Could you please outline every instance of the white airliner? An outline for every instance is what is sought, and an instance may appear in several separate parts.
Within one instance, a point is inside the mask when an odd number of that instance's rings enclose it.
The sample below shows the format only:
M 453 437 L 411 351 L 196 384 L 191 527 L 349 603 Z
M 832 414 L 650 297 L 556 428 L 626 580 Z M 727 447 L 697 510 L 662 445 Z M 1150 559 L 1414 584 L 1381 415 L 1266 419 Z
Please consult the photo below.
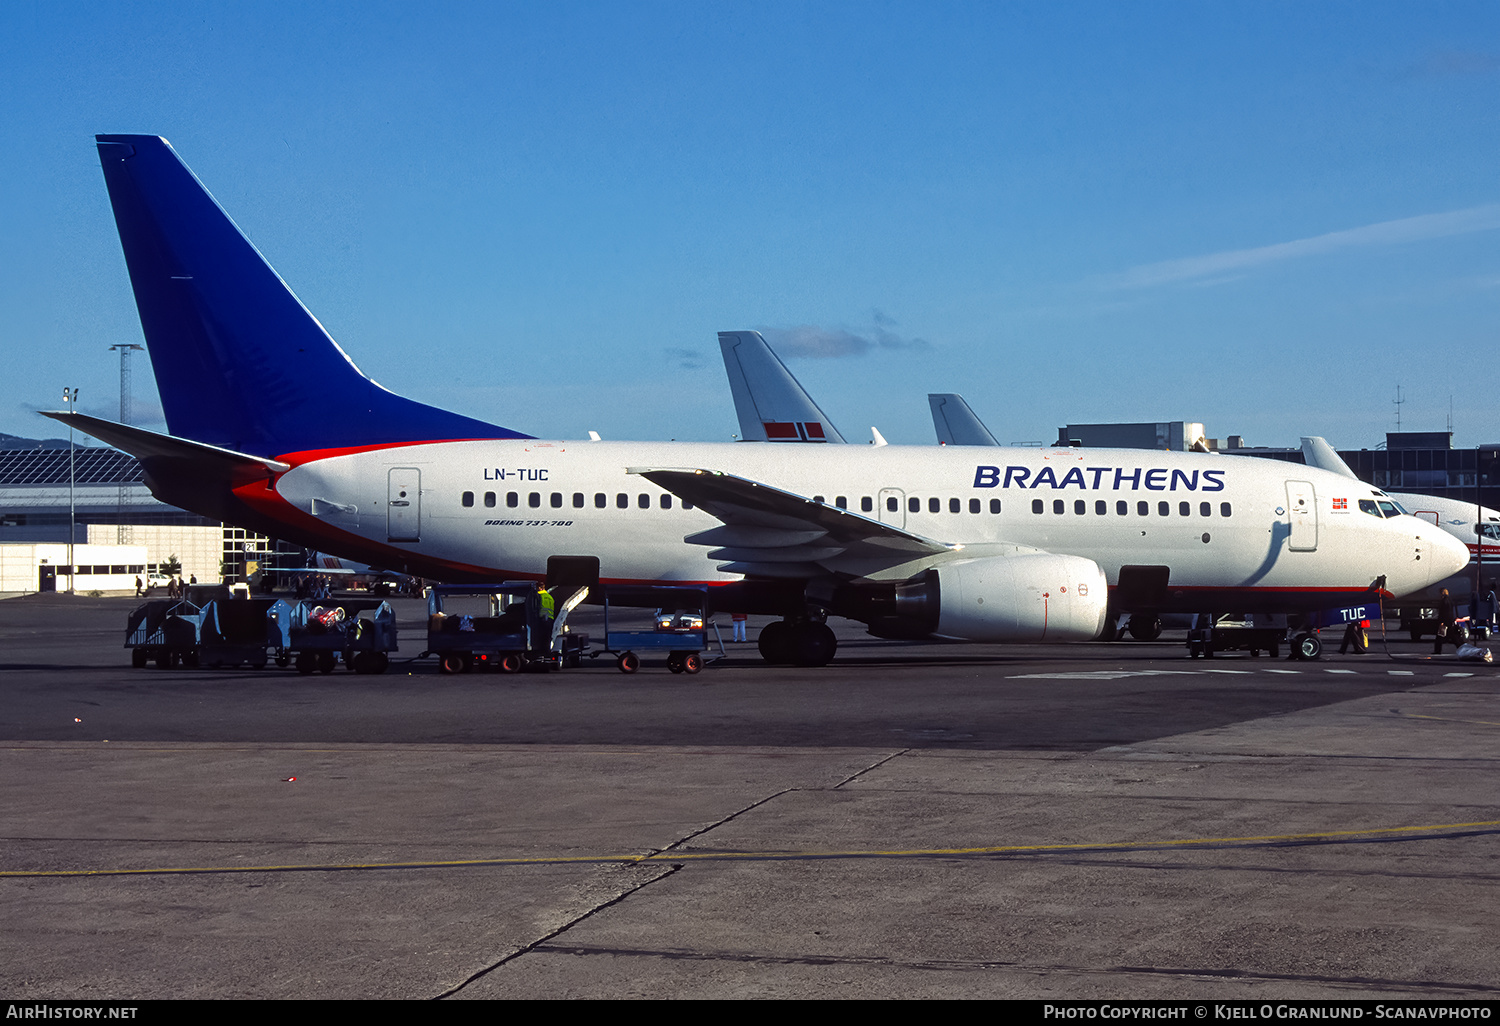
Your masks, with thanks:
M 1361 500 L 1361 511 L 1375 515 L 1392 501 L 1415 517 L 1425 520 L 1444 530 L 1467 547 L 1471 555 L 1469 565 L 1451 577 L 1435 583 L 1421 592 L 1403 597 L 1416 604 L 1436 605 L 1439 590 L 1446 589 L 1455 600 L 1473 593 L 1476 580 L 1480 582 L 1481 594 L 1494 587 L 1491 582 L 1500 577 L 1500 511 L 1471 502 L 1418 493 L 1397 492 L 1377 493 L 1373 500 Z M 1326 440 L 1317 436 L 1301 437 L 1301 447 L 1307 465 L 1354 479 L 1358 477 Z
M 49 413 L 138 456 L 152 492 L 165 501 L 318 549 L 447 582 L 584 576 L 622 594 L 661 584 L 705 588 L 711 609 L 780 614 L 759 639 L 770 660 L 826 664 L 836 645 L 825 616 L 852 617 L 884 635 L 938 635 L 977 641 L 1089 640 L 1100 633 L 1112 587 L 1129 602 L 1148 596 L 1162 609 L 1314 610 L 1417 589 L 1452 573 L 1468 559 L 1463 545 L 1413 517 L 1373 518 L 1356 512 L 1370 488 L 1324 472 L 1257 460 L 1150 451 L 544 441 L 399 397 L 364 377 L 160 137 L 98 136 L 99 152 L 168 424 L 168 436 L 77 414 Z

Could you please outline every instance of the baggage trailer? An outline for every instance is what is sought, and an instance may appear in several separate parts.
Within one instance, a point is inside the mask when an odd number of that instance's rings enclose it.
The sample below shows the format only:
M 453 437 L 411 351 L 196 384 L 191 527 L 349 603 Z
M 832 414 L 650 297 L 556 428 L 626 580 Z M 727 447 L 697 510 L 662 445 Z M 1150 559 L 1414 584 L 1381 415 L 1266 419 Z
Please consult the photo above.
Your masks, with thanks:
M 1206 657 L 1211 658 L 1218 652 L 1235 651 L 1248 651 L 1253 658 L 1265 650 L 1272 659 L 1279 655 L 1279 647 L 1287 642 L 1287 627 L 1258 624 L 1254 621 L 1225 618 L 1215 619 L 1206 615 L 1199 615 L 1187 635 L 1186 642 L 1190 658 Z
M 277 666 L 294 664 L 299 673 L 332 672 L 341 657 L 348 668 L 360 674 L 381 674 L 388 668 L 390 652 L 398 650 L 395 614 L 387 601 L 377 599 L 357 600 L 337 601 L 300 601 L 291 606 L 279 599 L 266 620 L 274 625 Z
M 288 605 L 280 600 L 257 599 L 214 599 L 205 606 L 198 653 L 199 662 L 210 667 L 237 666 L 243 663 L 254 669 L 263 669 L 268 661 L 268 651 L 276 642 L 278 614 L 283 618 Z
M 451 674 L 489 669 L 504 673 L 517 673 L 524 669 L 543 671 L 577 665 L 589 646 L 589 635 L 572 632 L 566 625 L 567 614 L 588 592 L 582 588 L 567 601 L 554 619 L 544 607 L 541 586 L 530 580 L 477 585 L 439 585 L 428 588 L 429 619 L 426 654 L 438 655 L 442 673 Z
M 674 673 L 697 674 L 705 664 L 703 653 L 708 649 L 707 630 L 712 624 L 719 647 L 719 659 L 725 655 L 722 638 L 707 616 L 707 592 L 702 589 L 660 587 L 648 588 L 630 587 L 629 591 L 633 599 L 638 599 L 643 592 L 648 592 L 658 600 L 653 630 L 612 630 L 610 626 L 610 589 L 606 588 L 604 594 L 605 648 L 590 655 L 613 654 L 619 671 L 629 674 L 637 672 L 640 666 L 638 651 L 666 652 L 668 669 Z
M 162 599 L 145 602 L 129 613 L 124 647 L 131 650 L 132 667 L 143 668 L 153 661 L 159 669 L 170 669 L 180 665 L 193 667 L 198 665 L 204 612 L 202 607 L 186 599 Z

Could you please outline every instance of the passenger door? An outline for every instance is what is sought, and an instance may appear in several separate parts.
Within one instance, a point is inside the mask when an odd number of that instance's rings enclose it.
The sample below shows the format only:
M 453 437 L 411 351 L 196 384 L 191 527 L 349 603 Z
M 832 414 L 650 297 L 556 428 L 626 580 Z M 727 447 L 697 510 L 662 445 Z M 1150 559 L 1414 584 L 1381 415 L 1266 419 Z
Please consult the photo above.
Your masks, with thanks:
M 1318 525 L 1315 489 L 1309 481 L 1285 481 L 1290 525 L 1290 533 L 1288 545 L 1290 551 L 1316 551 L 1318 539 Z
M 415 542 L 420 540 L 420 470 L 415 468 L 392 468 L 388 474 L 388 540 L 394 542 Z

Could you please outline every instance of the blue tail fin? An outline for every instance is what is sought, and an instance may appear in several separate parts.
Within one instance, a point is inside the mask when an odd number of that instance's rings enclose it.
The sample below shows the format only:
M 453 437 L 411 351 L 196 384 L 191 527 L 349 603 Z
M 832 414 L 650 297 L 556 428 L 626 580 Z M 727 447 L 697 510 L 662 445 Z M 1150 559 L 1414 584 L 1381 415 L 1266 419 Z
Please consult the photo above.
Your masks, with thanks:
M 165 140 L 155 136 L 99 135 L 96 141 L 170 433 L 240 452 L 274 455 L 307 450 L 464 438 L 524 438 L 528 436 L 394 395 L 364 376 L 246 238 Z

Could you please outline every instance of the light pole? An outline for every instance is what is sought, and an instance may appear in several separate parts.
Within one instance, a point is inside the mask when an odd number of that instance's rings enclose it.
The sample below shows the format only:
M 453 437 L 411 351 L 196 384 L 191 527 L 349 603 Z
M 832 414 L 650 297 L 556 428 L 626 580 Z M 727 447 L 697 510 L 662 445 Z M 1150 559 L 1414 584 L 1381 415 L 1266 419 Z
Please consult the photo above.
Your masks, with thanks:
M 78 391 L 77 387 L 70 389 L 65 387 L 63 391 L 63 399 L 69 413 L 69 451 L 70 455 L 69 466 L 70 471 L 69 492 L 70 520 L 68 546 L 68 594 L 74 594 L 74 585 L 76 570 L 76 564 L 74 558 L 74 546 L 76 517 L 74 496 L 75 470 L 74 435 L 71 413 L 75 412 Z

